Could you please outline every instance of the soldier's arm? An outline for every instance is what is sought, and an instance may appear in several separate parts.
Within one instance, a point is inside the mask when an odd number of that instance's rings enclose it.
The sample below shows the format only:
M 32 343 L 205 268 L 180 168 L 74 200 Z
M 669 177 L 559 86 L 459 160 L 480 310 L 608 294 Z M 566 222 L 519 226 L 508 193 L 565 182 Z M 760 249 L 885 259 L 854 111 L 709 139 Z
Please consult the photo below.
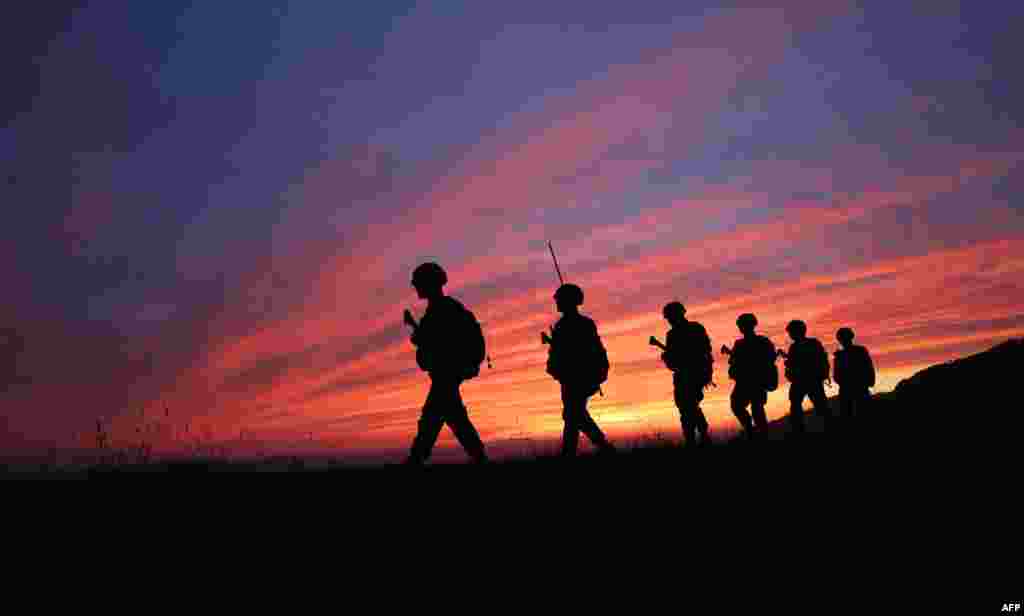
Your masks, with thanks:
M 665 339 L 665 347 L 664 351 L 661 355 L 661 358 L 666 367 L 671 370 L 674 370 L 673 359 L 673 355 L 676 345 L 674 331 L 670 329 L 666 334 Z

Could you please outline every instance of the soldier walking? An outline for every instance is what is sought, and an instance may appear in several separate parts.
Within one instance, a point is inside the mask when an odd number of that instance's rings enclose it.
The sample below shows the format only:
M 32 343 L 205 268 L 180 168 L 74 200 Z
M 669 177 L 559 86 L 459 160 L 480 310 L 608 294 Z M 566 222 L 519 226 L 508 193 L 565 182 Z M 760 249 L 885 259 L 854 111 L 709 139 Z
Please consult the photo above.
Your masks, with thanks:
M 768 392 L 778 388 L 778 375 L 775 363 L 777 358 L 775 346 L 770 339 L 754 332 L 758 322 L 754 314 L 746 313 L 738 317 L 736 323 L 743 337 L 736 341 L 731 349 L 725 346 L 721 349 L 723 353 L 729 355 L 729 376 L 736 382 L 730 397 L 732 411 L 743 428 L 748 438 L 753 438 L 755 427 L 758 432 L 766 432 L 768 425 L 765 409 Z M 745 408 L 750 405 L 750 414 Z
M 587 407 L 588 398 L 598 392 L 602 383 L 607 379 L 609 365 L 606 351 L 598 334 L 596 325 L 592 319 L 579 313 L 579 306 L 583 304 L 584 296 L 581 288 L 573 284 L 563 284 L 557 290 L 554 297 L 558 311 L 563 315 L 553 328 L 550 338 L 545 335 L 541 338 L 550 344 L 546 371 L 560 383 L 564 425 L 561 454 L 565 457 L 576 456 L 580 431 L 584 433 L 601 452 L 613 452 L 614 448 L 588 412 Z
M 834 353 L 834 380 L 839 386 L 840 416 L 845 419 L 851 419 L 857 415 L 862 414 L 870 403 L 871 397 L 870 388 L 874 386 L 876 377 L 874 364 L 868 350 L 863 346 L 853 344 L 855 333 L 850 327 L 842 327 L 837 332 L 836 337 L 842 348 Z
M 791 383 L 789 392 L 790 408 L 790 420 L 794 432 L 801 432 L 805 431 L 804 413 L 802 404 L 805 397 L 809 397 L 812 401 L 815 413 L 826 419 L 831 415 L 823 384 L 829 379 L 830 367 L 827 353 L 819 340 L 807 337 L 807 324 L 800 320 L 793 320 L 787 325 L 786 330 L 793 342 L 785 355 L 786 377 Z
M 671 327 L 666 336 L 665 349 L 661 357 L 667 368 L 672 371 L 675 403 L 679 411 L 682 430 L 687 444 L 697 444 L 696 433 L 700 432 L 700 444 L 705 445 L 710 443 L 708 423 L 699 404 L 704 398 L 704 389 L 711 384 L 713 376 L 713 362 L 711 342 L 704 326 L 697 322 L 687 320 L 685 307 L 678 300 L 664 305 L 663 316 Z
M 427 310 L 418 325 L 407 310 L 404 318 L 414 329 L 411 340 L 417 348 L 416 359 L 419 367 L 430 375 L 431 385 L 418 422 L 418 431 L 411 446 L 406 464 L 420 465 L 428 459 L 443 425 L 447 424 L 469 456 L 476 462 L 487 462 L 487 457 L 480 436 L 470 420 L 460 392 L 461 383 L 478 375 L 480 366 L 486 354 L 482 332 L 474 315 L 457 300 L 443 293 L 443 287 L 447 282 L 446 272 L 437 263 L 424 263 L 413 270 L 412 283 L 419 298 L 428 300 Z

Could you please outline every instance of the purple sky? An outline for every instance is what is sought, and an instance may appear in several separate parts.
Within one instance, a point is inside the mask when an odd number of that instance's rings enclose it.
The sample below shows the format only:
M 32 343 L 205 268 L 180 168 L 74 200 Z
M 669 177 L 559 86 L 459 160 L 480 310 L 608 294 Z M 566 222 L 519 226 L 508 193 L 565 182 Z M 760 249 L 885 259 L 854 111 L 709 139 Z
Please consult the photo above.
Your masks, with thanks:
M 303 440 L 352 453 L 402 445 L 410 438 L 426 388 L 399 319 L 405 306 L 423 312 L 407 282 L 412 266 L 430 257 L 450 269 L 451 289 L 483 320 L 497 368 L 466 388 L 466 396 L 486 440 L 556 434 L 560 420 L 554 383 L 545 375 L 536 333 L 555 319 L 546 240 L 554 241 L 566 272 L 589 293 L 584 310 L 596 319 L 613 357 L 609 397 L 594 404 L 613 434 L 635 434 L 675 425 L 667 375 L 644 341 L 665 331 L 659 307 L 680 298 L 707 325 L 716 346 L 735 338 L 734 315 L 756 309 L 777 345 L 786 320 L 803 317 L 829 346 L 838 325 L 852 325 L 877 356 L 887 387 L 919 367 L 1024 334 L 1021 289 L 1022 86 L 1017 74 L 1024 9 L 1003 3 L 783 2 L 775 9 L 679 7 L 680 3 L 517 2 L 345 3 L 143 4 L 124 1 L 29 9 L 0 26 L 6 81 L 0 149 L 3 167 L 0 269 L 9 291 L 0 311 L 1 448 L 31 452 L 79 444 L 100 418 L 125 439 L 140 422 L 164 421 L 165 445 L 181 444 L 170 430 L 198 426 L 221 442 L 249 434 L 270 449 Z M 713 424 L 731 423 L 722 387 L 705 405 Z

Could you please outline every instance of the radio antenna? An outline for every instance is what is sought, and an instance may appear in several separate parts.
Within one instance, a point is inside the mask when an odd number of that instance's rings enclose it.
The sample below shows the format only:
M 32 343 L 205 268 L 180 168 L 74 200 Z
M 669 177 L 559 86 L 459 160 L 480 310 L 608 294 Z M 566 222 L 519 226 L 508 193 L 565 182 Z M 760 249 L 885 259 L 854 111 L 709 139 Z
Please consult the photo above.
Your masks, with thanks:
M 564 280 L 557 261 L 553 248 L 552 243 L 548 241 L 549 248 L 559 280 L 560 284 L 564 284 Z

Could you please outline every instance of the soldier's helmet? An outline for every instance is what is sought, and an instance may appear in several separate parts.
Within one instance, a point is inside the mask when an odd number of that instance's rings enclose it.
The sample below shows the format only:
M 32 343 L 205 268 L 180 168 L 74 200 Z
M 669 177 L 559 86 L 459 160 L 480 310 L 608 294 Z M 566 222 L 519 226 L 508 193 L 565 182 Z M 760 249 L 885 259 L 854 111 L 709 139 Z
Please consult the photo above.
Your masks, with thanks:
M 578 306 L 584 304 L 584 296 L 583 291 L 578 285 L 567 283 L 560 286 L 556 291 L 554 298 L 558 302 L 565 302 L 571 305 Z
M 668 320 L 676 316 L 685 316 L 686 310 L 683 304 L 677 301 L 667 303 L 663 308 L 663 317 Z
M 745 313 L 740 315 L 739 316 L 736 322 L 737 326 L 742 330 L 748 327 L 753 328 L 757 326 L 758 322 L 756 316 L 750 313 Z
M 838 341 L 844 344 L 848 344 L 852 342 L 855 336 L 854 332 L 851 328 L 847 327 L 842 327 L 837 331 L 836 336 Z
M 416 267 L 412 275 L 412 285 L 427 288 L 439 288 L 445 285 L 448 281 L 447 274 L 441 266 L 433 262 L 427 262 Z
M 793 320 L 786 326 L 786 331 L 793 335 L 798 337 L 802 337 L 806 335 L 807 330 L 807 326 L 805 322 L 801 320 Z

